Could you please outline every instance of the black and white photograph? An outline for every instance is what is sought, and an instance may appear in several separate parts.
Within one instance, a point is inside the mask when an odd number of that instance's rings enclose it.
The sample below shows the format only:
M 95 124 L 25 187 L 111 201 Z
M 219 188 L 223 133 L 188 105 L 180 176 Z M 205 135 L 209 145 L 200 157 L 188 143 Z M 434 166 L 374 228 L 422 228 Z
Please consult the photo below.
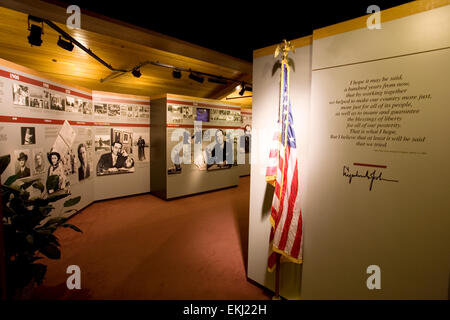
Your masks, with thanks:
M 50 106 L 51 110 L 65 111 L 65 102 L 66 100 L 64 96 L 52 94 L 51 97 L 51 102 Z
M 108 116 L 111 117 L 116 117 L 120 116 L 120 109 L 121 111 L 120 105 L 114 104 L 108 104 Z
M 91 171 L 91 155 L 90 155 L 88 146 L 84 143 L 80 143 L 77 147 L 78 167 L 78 180 L 81 181 L 90 177 Z
M 109 135 L 96 135 L 94 141 L 95 150 L 96 152 L 101 151 L 109 151 L 111 146 L 111 136 Z
M 150 136 L 148 132 L 143 133 L 139 132 L 140 133 L 135 133 L 136 138 L 133 144 L 133 147 L 135 151 L 133 153 L 138 155 L 137 159 L 135 160 L 140 161 L 149 161 L 150 159 Z
M 51 194 L 60 190 L 64 190 L 69 187 L 70 183 L 65 173 L 63 160 L 59 152 L 52 150 L 46 154 L 49 162 L 49 167 L 47 173 L 47 177 L 46 186 L 48 194 Z
M 29 89 L 30 105 L 28 106 L 35 108 L 43 108 L 44 100 L 44 92 L 42 88 L 39 88 L 30 86 Z
M 80 112 L 86 115 L 91 115 L 92 113 L 92 103 L 88 101 L 79 100 Z
M 231 143 L 226 140 L 226 136 L 224 131 L 220 129 L 216 129 L 214 133 L 215 144 L 210 147 L 205 148 L 204 153 L 204 157 L 206 160 L 206 167 L 208 171 L 220 169 L 224 169 L 231 168 L 234 162 L 233 157 L 233 147 Z
M 43 149 L 33 149 L 33 157 L 34 163 L 32 167 L 33 167 L 33 174 L 35 175 L 40 174 L 45 172 L 46 168 L 46 158 L 45 160 Z
M 43 93 L 43 104 L 42 108 L 45 109 L 49 109 L 50 107 L 50 92 L 46 90 L 44 90 Z
M 19 179 L 31 176 L 30 164 L 31 160 L 31 150 L 27 149 L 29 150 L 17 150 L 14 152 L 15 164 L 15 174 Z
M 14 82 L 13 87 L 13 102 L 15 105 L 28 106 L 29 106 L 29 90 L 28 86 L 21 85 Z
M 129 118 L 133 118 L 134 116 L 133 110 L 133 106 L 128 106 L 127 109 L 127 117 Z
M 96 103 L 94 106 L 94 114 L 99 115 L 107 115 L 108 111 L 107 104 L 100 104 Z
M 77 113 L 78 111 L 78 100 L 70 96 L 66 96 L 65 99 L 65 110 L 66 112 L 70 112 Z
M 32 145 L 36 144 L 35 127 L 21 127 L 21 144 L 24 145 Z
M 109 152 L 102 154 L 97 164 L 96 171 L 98 176 L 117 174 L 126 173 L 131 173 L 135 171 L 134 164 L 134 160 L 131 155 L 126 152 L 123 147 L 123 143 L 120 141 L 113 141 Z
M 123 146 L 122 150 L 129 154 L 133 154 L 133 132 L 128 130 L 118 129 L 111 128 L 111 147 L 113 143 L 117 141 L 121 142 Z
M 244 135 L 240 137 L 240 146 L 241 150 L 245 150 L 245 153 L 250 153 L 251 149 L 251 126 L 250 124 L 246 124 L 244 128 Z
M 76 173 L 76 164 L 77 160 L 75 155 L 73 151 L 70 149 L 68 149 L 66 153 L 63 156 L 61 160 L 62 161 L 65 175 L 68 176 L 73 174 Z

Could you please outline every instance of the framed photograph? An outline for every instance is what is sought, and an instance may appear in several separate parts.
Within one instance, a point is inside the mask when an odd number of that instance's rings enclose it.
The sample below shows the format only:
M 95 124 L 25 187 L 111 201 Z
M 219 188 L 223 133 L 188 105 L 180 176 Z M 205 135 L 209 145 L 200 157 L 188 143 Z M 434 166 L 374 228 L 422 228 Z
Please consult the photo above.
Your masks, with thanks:
M 36 142 L 35 131 L 35 127 L 21 127 L 21 144 L 24 145 L 34 145 Z
M 13 86 L 13 102 L 15 105 L 28 106 L 29 106 L 29 88 L 26 86 L 14 83 Z

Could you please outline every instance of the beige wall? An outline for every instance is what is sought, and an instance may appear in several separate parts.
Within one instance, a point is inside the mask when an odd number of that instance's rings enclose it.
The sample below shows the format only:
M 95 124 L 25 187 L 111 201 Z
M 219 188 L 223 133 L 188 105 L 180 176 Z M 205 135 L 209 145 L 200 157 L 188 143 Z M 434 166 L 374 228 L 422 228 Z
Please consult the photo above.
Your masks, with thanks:
M 364 28 L 315 39 L 312 48 L 312 57 L 305 53 L 311 48 L 305 46 L 295 54 L 294 61 L 298 61 L 291 86 L 295 122 L 304 124 L 295 132 L 302 142 L 298 151 L 300 166 L 304 168 L 302 196 L 304 224 L 304 264 L 300 267 L 290 264 L 282 265 L 280 294 L 288 298 L 311 299 L 449 299 L 450 254 L 450 199 L 448 195 L 450 176 L 450 169 L 446 164 L 449 158 L 450 132 L 448 128 L 449 110 L 450 30 L 449 25 L 450 5 L 438 8 L 383 23 L 381 30 L 369 30 Z M 353 142 L 331 141 L 330 134 L 345 131 L 346 120 L 335 116 L 337 108 L 328 102 L 340 96 L 350 80 L 381 77 L 400 73 L 410 82 L 408 94 L 431 93 L 432 99 L 415 104 L 421 110 L 418 116 L 404 116 L 399 134 L 410 136 L 417 135 L 427 136 L 426 143 L 413 145 L 406 143 L 391 144 L 384 152 L 375 152 L 373 148 L 356 147 Z M 264 181 L 263 166 L 252 164 L 248 277 L 269 288 L 274 289 L 274 276 L 266 272 L 270 225 L 268 219 L 272 194 Z M 278 102 L 279 78 L 270 76 L 273 56 L 254 58 L 253 129 L 266 128 L 272 125 Z M 367 181 L 355 179 L 350 185 L 342 174 L 342 165 L 355 162 L 383 164 L 388 167 L 383 171 L 384 177 L 398 179 L 398 183 L 376 182 L 373 190 L 369 192 Z M 381 269 L 381 290 L 369 290 L 365 284 L 369 275 L 365 272 L 369 265 L 378 265 Z M 311 83 L 311 107 L 308 115 L 309 89 Z M 307 68 L 310 62 L 312 66 L 311 79 Z

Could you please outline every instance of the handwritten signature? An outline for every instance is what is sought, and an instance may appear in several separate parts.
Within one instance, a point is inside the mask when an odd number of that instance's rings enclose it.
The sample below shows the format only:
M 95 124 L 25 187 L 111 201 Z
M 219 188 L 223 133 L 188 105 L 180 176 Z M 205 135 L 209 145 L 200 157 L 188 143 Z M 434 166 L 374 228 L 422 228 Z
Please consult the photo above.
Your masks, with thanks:
M 348 178 L 349 183 L 350 185 L 354 177 L 355 178 L 365 178 L 369 180 L 370 180 L 369 191 L 371 191 L 373 186 L 374 181 L 398 182 L 400 182 L 398 180 L 388 179 L 383 178 L 382 175 L 384 173 L 380 172 L 378 173 L 376 169 L 371 172 L 368 171 L 370 170 L 366 170 L 365 174 L 359 174 L 358 170 L 354 173 L 350 172 L 350 168 L 349 167 L 344 165 L 343 168 L 343 176 Z

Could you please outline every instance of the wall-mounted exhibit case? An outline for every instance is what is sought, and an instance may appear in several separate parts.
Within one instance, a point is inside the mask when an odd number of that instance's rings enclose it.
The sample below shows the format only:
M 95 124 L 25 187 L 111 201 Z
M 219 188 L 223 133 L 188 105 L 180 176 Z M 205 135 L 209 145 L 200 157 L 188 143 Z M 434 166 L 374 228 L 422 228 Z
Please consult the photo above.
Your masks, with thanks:
M 168 94 L 161 97 L 152 98 L 151 159 L 152 193 L 164 199 L 169 199 L 213 190 L 238 185 L 239 181 L 241 163 L 245 163 L 245 135 L 242 125 L 241 107 L 235 104 L 214 100 Z
M 450 157 L 449 101 L 450 65 L 450 5 L 444 1 L 417 1 L 381 12 L 382 29 L 368 30 L 365 17 L 314 31 L 312 43 L 303 45 L 298 38 L 295 54 L 291 55 L 296 69 L 291 75 L 291 96 L 297 140 L 303 141 L 298 151 L 303 219 L 303 265 L 282 264 L 280 290 L 282 296 L 293 299 L 448 299 L 450 260 L 450 200 L 448 196 L 450 176 L 448 161 Z M 252 162 L 248 272 L 249 278 L 269 288 L 274 289 L 274 274 L 266 272 L 270 229 L 269 216 L 273 190 L 264 183 L 264 165 Z M 260 55 L 263 50 L 255 52 L 253 78 L 253 131 L 271 126 L 278 106 L 279 75 L 271 77 L 274 47 Z M 368 289 L 367 282 L 372 273 L 367 271 L 373 264 L 380 268 L 381 289 Z M 268 153 L 264 143 L 254 142 L 252 155 Z
M 0 155 L 11 155 L 11 162 L 1 177 L 3 183 L 8 177 L 19 174 L 20 178 L 14 183 L 22 183 L 38 178 L 45 190 L 31 190 L 35 196 L 46 196 L 59 192 L 70 192 L 73 197 L 82 196 L 77 208 L 78 210 L 97 200 L 150 192 L 150 146 L 150 98 L 120 94 L 93 91 L 52 80 L 34 71 L 1 59 L 0 61 Z M 53 185 L 49 176 L 58 176 L 57 184 Z M 62 203 L 56 203 L 55 215 L 59 213 Z

